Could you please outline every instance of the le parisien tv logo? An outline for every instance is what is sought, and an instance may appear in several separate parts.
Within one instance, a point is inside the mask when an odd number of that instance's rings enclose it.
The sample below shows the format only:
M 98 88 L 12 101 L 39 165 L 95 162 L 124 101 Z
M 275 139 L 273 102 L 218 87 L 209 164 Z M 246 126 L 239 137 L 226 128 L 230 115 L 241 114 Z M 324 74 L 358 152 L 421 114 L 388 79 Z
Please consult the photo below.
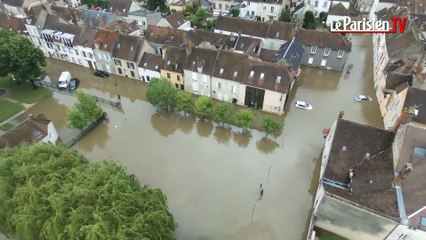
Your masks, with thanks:
M 405 29 L 407 18 L 397 18 L 395 17 L 390 19 L 390 21 L 378 20 L 372 21 L 365 18 L 361 20 L 353 20 L 349 17 L 345 17 L 338 21 L 333 21 L 330 27 L 330 31 L 333 33 L 339 33 L 343 34 L 350 33 L 388 33 L 388 34 L 392 33 L 396 33 L 398 32 L 403 33 Z

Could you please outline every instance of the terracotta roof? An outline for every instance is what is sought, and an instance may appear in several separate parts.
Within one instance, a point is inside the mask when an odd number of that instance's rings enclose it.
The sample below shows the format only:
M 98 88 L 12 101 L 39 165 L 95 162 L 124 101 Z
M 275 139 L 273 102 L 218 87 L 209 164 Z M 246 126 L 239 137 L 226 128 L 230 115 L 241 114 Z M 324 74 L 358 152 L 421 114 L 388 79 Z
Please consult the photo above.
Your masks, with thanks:
M 183 31 L 171 28 L 166 27 L 152 26 L 153 25 L 149 26 L 145 32 L 145 38 L 148 42 L 165 45 L 165 44 L 178 47 L 182 45 L 184 41 L 183 40 Z
M 131 22 L 133 23 L 129 23 L 122 21 L 118 21 L 107 25 L 104 29 L 112 31 L 119 32 L 120 34 L 124 34 L 127 35 L 139 29 L 137 26 L 137 22 L 135 21 Z
M 149 53 L 145 52 L 143 55 L 141 60 L 139 64 L 139 67 L 159 72 L 162 64 L 162 57 L 159 55 Z
M 267 23 L 256 21 L 248 20 L 240 18 L 227 17 L 223 16 L 218 16 L 216 24 L 215 29 L 227 31 L 237 33 L 241 32 L 243 34 L 251 36 L 263 37 L 263 38 L 267 36 L 269 27 L 269 24 Z
M 274 57 L 277 53 L 277 51 L 267 49 L 263 48 L 262 48 L 260 52 L 259 57 L 262 61 L 273 62 Z
M 95 39 L 95 43 L 98 44 L 99 44 L 99 50 L 105 51 L 111 53 L 116 42 L 119 36 L 119 33 L 106 30 L 99 30 L 96 32 Z
M 121 16 L 128 16 L 129 11 L 133 2 L 132 0 L 109 0 L 108 5 L 108 11 L 109 11 Z
M 165 49 L 165 54 L 163 63 L 162 64 L 162 68 L 169 71 L 180 72 L 182 72 L 185 64 L 186 58 L 186 51 L 184 48 L 180 48 L 169 46 Z
M 10 16 L 4 13 L 0 13 L 0 28 L 1 28 L 14 31 L 15 32 L 21 32 L 26 31 L 25 22 L 25 20 L 20 18 L 15 18 L 17 17 Z
M 411 120 L 424 124 L 426 124 L 426 90 L 424 90 L 412 87 L 409 87 L 408 90 L 405 101 L 404 106 L 404 107 L 417 106 L 418 111 L 418 115 L 412 118 L 414 119 Z
M 198 72 L 197 69 L 198 66 L 202 66 L 201 71 L 201 73 L 209 75 L 213 74 L 214 67 L 216 60 L 217 55 L 217 51 L 208 49 L 198 48 L 193 47 L 190 54 L 188 56 L 187 61 L 184 68 L 191 71 Z
M 112 57 L 138 63 L 140 52 L 142 49 L 144 42 L 142 38 L 134 36 L 131 36 L 120 34 L 117 40 L 114 45 L 114 47 L 112 53 Z
M 182 13 L 183 12 L 176 12 L 164 18 L 168 21 L 167 22 L 173 27 L 171 28 L 176 28 L 176 29 L 182 25 L 187 21 L 188 21 Z
M 273 21 L 268 30 L 267 35 L 268 38 L 278 39 L 288 41 L 292 39 L 294 37 L 295 33 L 295 26 L 297 26 L 293 23 L 284 22 L 278 21 Z
M 296 39 L 304 45 L 311 46 L 316 46 L 322 48 L 328 48 L 336 50 L 343 50 L 347 52 L 351 52 L 351 46 L 352 46 L 351 42 L 339 34 L 334 34 L 329 32 L 325 32 L 300 28 L 296 34 Z
M 392 147 L 394 137 L 394 133 L 376 128 L 341 119 L 338 119 L 330 152 L 328 162 L 322 180 L 323 185 L 328 193 L 344 199 L 349 202 L 355 203 L 376 213 L 389 218 L 395 219 L 399 217 L 395 190 L 392 186 L 392 182 L 394 178 Z M 349 176 L 351 168 L 353 172 L 352 182 L 349 186 L 350 180 Z M 348 191 L 352 188 L 352 192 Z
M 418 156 L 413 153 L 414 147 L 426 149 L 426 129 L 423 127 L 419 127 L 414 124 L 409 124 L 406 126 L 402 126 L 401 130 L 403 129 L 401 137 L 402 143 L 399 150 L 399 156 L 396 156 L 397 160 L 396 169 L 397 173 L 401 171 L 406 163 L 412 163 L 413 169 L 407 177 L 401 182 L 401 186 L 403 194 L 404 204 L 406 215 L 409 216 L 425 206 L 426 194 L 426 159 L 425 161 L 426 156 Z M 411 218 L 408 224 L 413 227 L 420 228 L 419 216 Z
M 94 30 L 87 28 L 82 32 L 78 41 L 77 44 L 83 46 L 93 48 L 95 48 L 95 42 L 96 30 Z
M 40 115 L 34 117 L 30 117 L 26 120 L 0 137 L 0 150 L 6 146 L 11 147 L 19 146 L 18 145 L 25 142 L 30 143 L 34 143 L 38 142 L 44 138 L 48 133 L 48 124 L 52 121 L 42 114 L 38 114 Z
M 328 15 L 345 16 L 349 16 L 349 12 L 348 9 L 346 9 L 342 3 L 339 3 L 329 8 Z

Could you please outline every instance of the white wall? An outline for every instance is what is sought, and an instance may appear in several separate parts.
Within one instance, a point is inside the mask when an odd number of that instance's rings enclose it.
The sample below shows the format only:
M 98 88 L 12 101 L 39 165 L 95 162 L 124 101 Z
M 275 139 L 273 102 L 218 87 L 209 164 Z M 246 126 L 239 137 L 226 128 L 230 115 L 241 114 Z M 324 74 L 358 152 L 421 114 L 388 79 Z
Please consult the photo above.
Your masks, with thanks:
M 283 108 L 285 103 L 286 98 L 286 94 L 284 94 L 277 92 L 265 89 L 265 92 L 263 106 L 262 110 L 268 112 L 280 115 L 284 112 Z
M 59 137 L 59 135 L 52 121 L 48 125 L 48 129 L 47 136 L 42 139 L 41 141 L 45 143 L 53 143 L 55 144 Z
M 244 104 L 244 102 L 240 103 L 239 101 L 238 103 L 239 84 L 238 82 L 222 79 L 223 78 L 212 77 L 212 87 L 211 85 L 212 91 L 212 97 L 219 100 L 225 101 L 229 101 L 231 102 L 233 98 L 237 99 L 237 104 L 242 105 Z M 221 83 L 221 89 L 218 88 L 218 83 Z M 233 92 L 231 92 L 231 88 L 233 88 Z
M 143 77 L 145 78 L 145 82 L 149 82 L 147 78 L 148 76 L 149 78 L 150 79 L 155 78 L 159 78 L 161 77 L 160 72 L 151 70 L 139 67 L 138 69 L 140 78 L 140 80 L 144 80 L 141 78 Z M 160 69 L 158 70 L 160 71 Z
M 419 229 L 414 230 L 409 228 L 407 226 L 399 224 L 394 230 L 385 240 L 399 240 L 403 239 L 410 240 L 422 240 L 426 239 L 426 232 Z M 402 234 L 402 236 L 408 236 L 405 238 L 400 238 Z
M 331 4 L 331 1 L 325 0 L 305 0 L 305 8 L 307 8 L 307 10 L 313 11 L 316 17 L 319 17 L 319 14 L 322 12 L 326 12 L 327 14 Z

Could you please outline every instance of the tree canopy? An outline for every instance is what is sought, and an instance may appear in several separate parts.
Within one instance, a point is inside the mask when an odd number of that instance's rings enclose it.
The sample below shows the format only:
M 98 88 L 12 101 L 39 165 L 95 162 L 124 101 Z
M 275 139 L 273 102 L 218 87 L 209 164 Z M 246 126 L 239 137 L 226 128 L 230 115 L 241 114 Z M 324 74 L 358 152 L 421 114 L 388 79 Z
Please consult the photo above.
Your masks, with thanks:
M 194 26 L 196 26 L 200 28 L 208 28 L 208 21 L 207 19 L 213 15 L 205 9 L 201 8 L 198 8 L 195 13 L 190 17 L 191 23 Z
M 251 127 L 255 119 L 255 116 L 252 110 L 248 109 L 240 109 L 236 114 L 234 118 L 234 120 L 235 124 L 243 128 L 243 132 L 244 131 Z
M 87 159 L 75 151 L 64 147 L 50 144 L 34 144 L 12 149 L 8 148 L 0 151 L 0 231 L 24 240 L 31 239 L 86 239 L 90 240 L 113 239 L 175 239 L 174 234 L 176 224 L 172 215 L 168 210 L 166 196 L 158 189 L 153 189 L 147 186 L 141 186 L 135 176 L 127 174 L 125 169 L 113 162 L 89 163 Z
M 212 107 L 213 105 L 212 100 L 210 97 L 206 96 L 202 96 L 198 98 L 195 103 L 195 110 L 196 114 L 197 114 L 204 118 L 205 117 L 212 111 Z
M 171 83 L 171 82 L 164 78 L 152 78 L 147 87 L 146 94 L 148 100 L 152 105 L 161 109 L 165 109 L 170 110 L 171 107 L 175 104 L 176 98 L 176 89 Z
M 231 9 L 230 13 L 232 17 L 238 17 L 240 13 L 240 10 L 238 9 Z
M 234 111 L 234 107 L 232 103 L 228 102 L 220 102 L 215 106 L 214 111 L 214 117 L 215 121 L 216 121 L 223 124 L 223 125 L 228 122 L 231 118 Z
M 45 56 L 42 51 L 38 48 L 34 46 L 30 40 L 20 35 L 16 35 L 4 30 L 0 30 L 0 76 L 5 76 L 8 74 L 12 74 L 19 84 L 21 81 L 30 80 L 33 84 L 35 89 L 34 80 L 35 79 L 43 74 L 42 66 L 46 66 Z
M 279 17 L 279 21 L 288 22 L 292 21 L 291 20 L 290 16 L 289 15 L 287 10 L 285 9 L 283 9 L 280 14 Z
M 90 123 L 96 120 L 101 116 L 102 112 L 102 108 L 97 103 L 93 97 L 81 91 L 77 91 L 77 96 L 78 102 L 69 110 L 67 118 L 70 126 L 81 130 L 85 127 Z
M 262 119 L 261 127 L 266 133 L 266 138 L 269 134 L 273 134 L 277 132 L 281 129 L 281 125 L 274 117 L 268 116 L 264 116 Z
M 156 10 L 159 6 L 159 8 L 162 12 L 166 7 L 166 0 L 147 0 L 147 6 L 149 10 Z
M 307 11 L 304 16 L 303 23 L 303 28 L 310 29 L 316 29 L 317 25 L 317 21 L 313 12 L 311 11 Z
M 193 109 L 194 105 L 194 99 L 192 98 L 192 94 L 189 92 L 185 91 L 181 90 L 183 91 L 178 91 L 176 95 L 176 109 L 179 111 L 184 111 L 185 116 L 186 116 L 186 112 Z

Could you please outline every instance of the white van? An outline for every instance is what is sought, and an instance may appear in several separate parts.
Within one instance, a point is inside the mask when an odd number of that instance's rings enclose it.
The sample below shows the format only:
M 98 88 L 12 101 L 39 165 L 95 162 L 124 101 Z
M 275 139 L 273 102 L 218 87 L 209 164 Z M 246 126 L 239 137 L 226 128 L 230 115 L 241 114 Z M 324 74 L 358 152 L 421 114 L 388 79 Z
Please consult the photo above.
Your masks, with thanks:
M 66 71 L 65 71 L 63 72 L 62 72 L 59 78 L 58 84 L 58 88 L 62 89 L 64 88 L 68 88 L 69 82 L 70 84 L 71 76 L 70 72 Z

